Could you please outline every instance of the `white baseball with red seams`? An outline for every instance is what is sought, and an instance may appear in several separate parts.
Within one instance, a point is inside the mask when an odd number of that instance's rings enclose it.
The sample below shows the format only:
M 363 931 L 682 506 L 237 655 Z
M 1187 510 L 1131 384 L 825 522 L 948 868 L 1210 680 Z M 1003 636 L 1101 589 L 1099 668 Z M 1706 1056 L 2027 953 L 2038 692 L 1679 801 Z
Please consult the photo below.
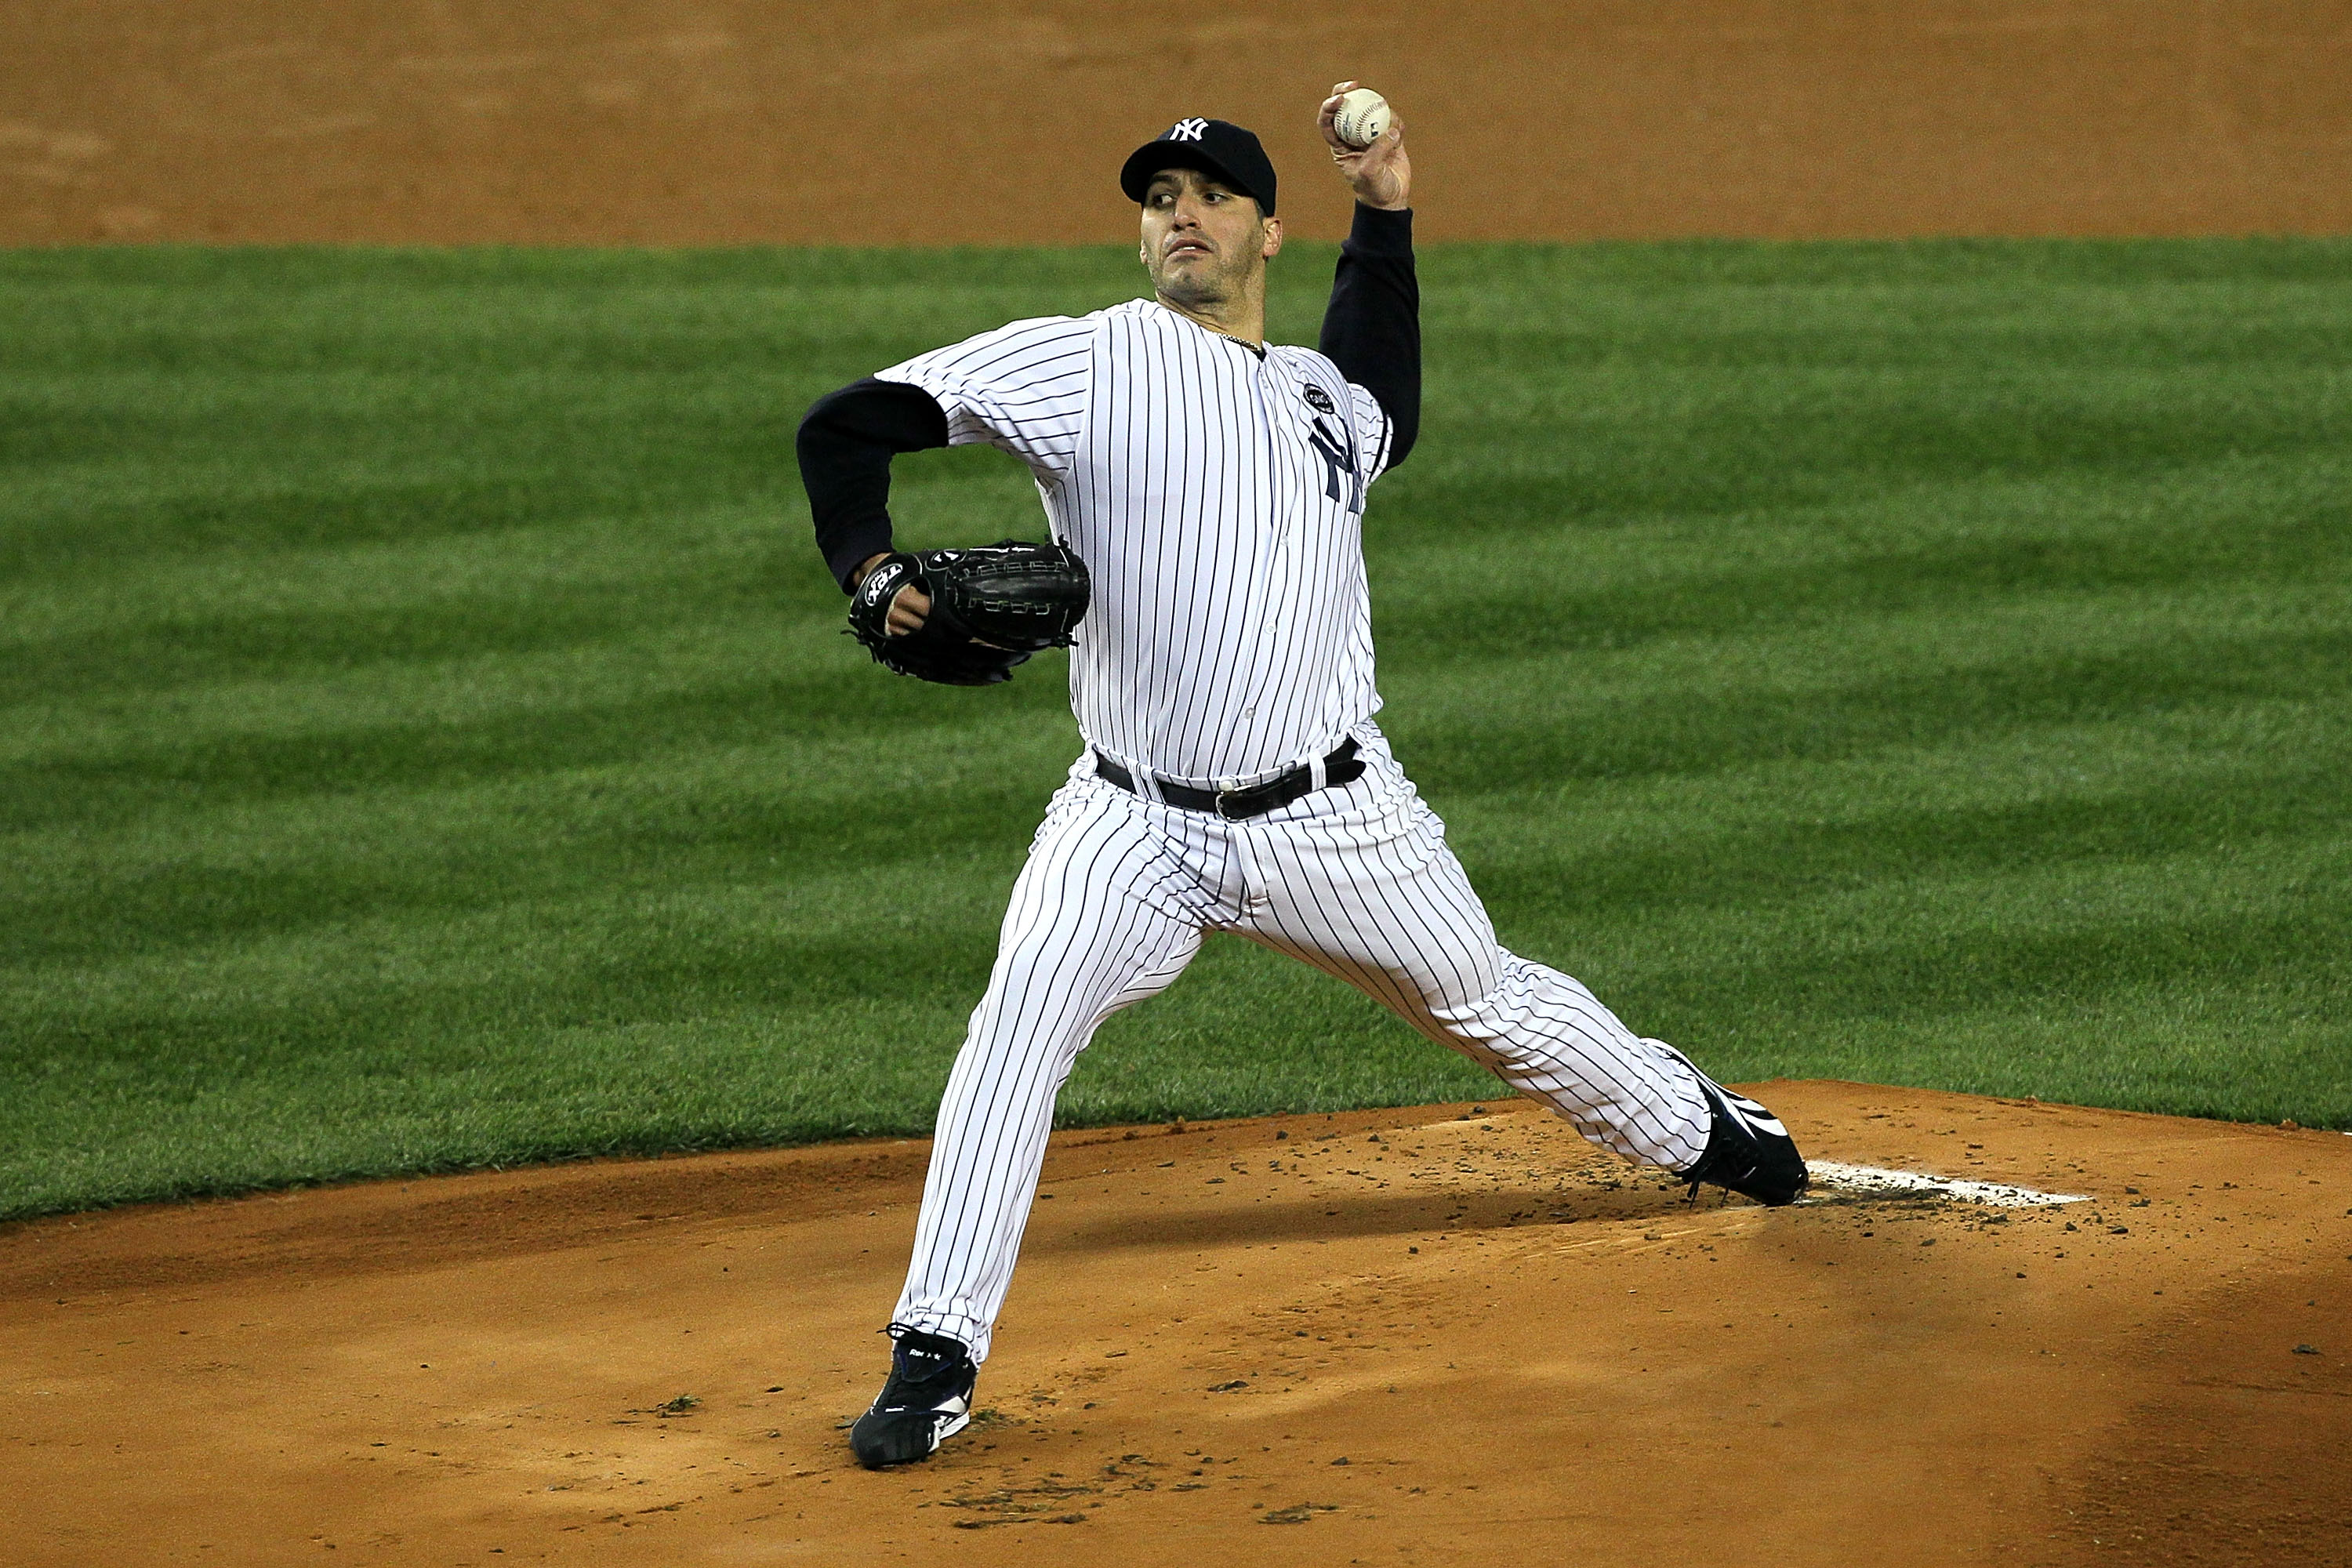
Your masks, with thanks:
M 1333 129 L 1342 140 L 1356 147 L 1368 147 L 1386 133 L 1391 122 L 1391 111 L 1385 99 L 1374 90 L 1360 87 L 1344 93 L 1334 111 Z

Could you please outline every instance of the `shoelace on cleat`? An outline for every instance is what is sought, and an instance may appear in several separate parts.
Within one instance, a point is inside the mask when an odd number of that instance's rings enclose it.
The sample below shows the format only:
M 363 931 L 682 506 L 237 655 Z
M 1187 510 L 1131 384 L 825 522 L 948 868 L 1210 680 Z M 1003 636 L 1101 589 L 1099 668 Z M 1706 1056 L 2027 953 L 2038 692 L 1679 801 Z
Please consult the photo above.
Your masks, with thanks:
M 922 1331 L 895 1321 L 883 1331 L 894 1342 L 893 1370 L 873 1408 L 877 1410 L 935 1410 L 943 1396 L 954 1392 L 969 1366 L 968 1351 L 960 1355 L 904 1342 Z

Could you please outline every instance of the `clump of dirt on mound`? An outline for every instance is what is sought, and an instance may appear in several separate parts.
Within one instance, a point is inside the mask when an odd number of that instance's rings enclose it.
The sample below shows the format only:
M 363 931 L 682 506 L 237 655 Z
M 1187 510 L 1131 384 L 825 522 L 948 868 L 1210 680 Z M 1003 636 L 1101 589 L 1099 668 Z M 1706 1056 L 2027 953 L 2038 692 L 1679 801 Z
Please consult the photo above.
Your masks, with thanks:
M 1591 1150 L 1559 1122 L 1517 1102 L 1059 1135 L 973 1426 L 925 1465 L 870 1475 L 849 1463 L 842 1430 L 877 1386 L 927 1150 L 904 1141 L 388 1184 L 41 1222 L 0 1234 L 0 1429 L 10 1462 L 11 1562 L 95 1565 L 217 1554 L 237 1563 L 686 1562 L 783 1556 L 997 1563 L 1321 1561 L 1508 1562 L 1564 1531 L 1597 1559 L 1719 1562 L 1731 1520 L 1744 1557 L 1792 1563 L 2340 1563 L 2352 1513 L 2352 1138 L 1830 1083 L 1760 1088 L 1815 1158 L 2083 1195 L 2080 1202 L 2007 1207 L 1832 1186 L 1791 1210 L 1702 1198 Z

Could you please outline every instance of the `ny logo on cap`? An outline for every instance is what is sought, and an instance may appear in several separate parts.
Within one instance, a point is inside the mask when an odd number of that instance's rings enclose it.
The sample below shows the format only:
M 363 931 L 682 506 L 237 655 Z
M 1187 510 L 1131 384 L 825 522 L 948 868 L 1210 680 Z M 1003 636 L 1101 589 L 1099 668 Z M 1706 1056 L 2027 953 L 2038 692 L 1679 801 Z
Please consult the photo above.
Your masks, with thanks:
M 1162 140 L 1181 141 L 1202 141 L 1208 121 L 1202 118 L 1191 118 L 1178 121 L 1164 136 Z

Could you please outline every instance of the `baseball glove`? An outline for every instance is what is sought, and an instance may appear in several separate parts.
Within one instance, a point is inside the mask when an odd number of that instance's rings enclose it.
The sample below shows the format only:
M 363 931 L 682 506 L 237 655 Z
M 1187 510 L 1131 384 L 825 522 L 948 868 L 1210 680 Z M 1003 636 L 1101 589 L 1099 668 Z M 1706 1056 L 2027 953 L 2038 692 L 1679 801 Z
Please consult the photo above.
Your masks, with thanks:
M 848 631 L 881 664 L 897 673 L 950 685 L 976 686 L 1008 681 L 1013 668 L 1045 647 L 1074 646 L 1074 630 L 1087 608 L 1091 591 L 1087 569 L 1077 556 L 1059 544 L 1039 544 L 1007 539 L 991 546 L 893 553 L 876 565 L 852 595 Z M 911 584 L 929 595 L 930 606 L 923 627 L 910 635 L 892 636 L 887 631 L 889 605 L 899 590 Z

